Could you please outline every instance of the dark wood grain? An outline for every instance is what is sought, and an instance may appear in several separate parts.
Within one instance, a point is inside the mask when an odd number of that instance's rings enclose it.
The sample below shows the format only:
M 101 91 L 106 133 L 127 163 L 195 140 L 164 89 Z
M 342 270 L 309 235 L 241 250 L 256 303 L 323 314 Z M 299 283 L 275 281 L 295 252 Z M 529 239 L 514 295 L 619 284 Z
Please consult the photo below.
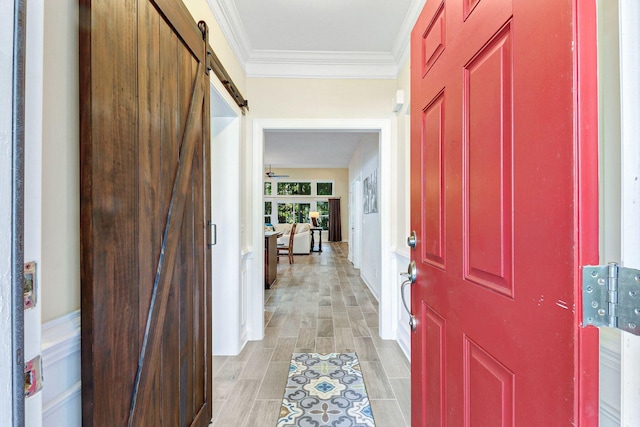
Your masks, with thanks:
M 200 64 L 194 87 L 188 119 L 186 124 L 180 152 L 180 160 L 173 189 L 163 241 L 163 253 L 158 263 L 157 273 L 154 285 L 154 293 L 147 321 L 146 342 L 141 353 L 139 367 L 139 388 L 133 392 L 130 425 L 144 425 L 144 414 L 152 409 L 154 403 L 150 398 L 153 387 L 153 374 L 157 369 L 160 362 L 160 356 L 161 340 L 163 335 L 168 302 L 171 289 L 171 283 L 176 265 L 180 240 L 180 235 L 188 192 L 187 191 L 190 180 L 194 152 L 198 130 L 195 125 L 196 107 L 202 108 L 204 87 L 203 77 L 204 73 L 203 66 Z
M 80 0 L 81 233 L 83 426 L 187 426 L 207 426 L 211 416 L 211 295 L 207 224 L 210 214 L 208 150 L 209 138 L 208 78 L 204 72 L 207 42 L 181 1 L 125 0 L 117 3 L 94 0 Z M 139 382 L 137 393 L 133 390 L 137 374 Z M 130 411 L 135 394 L 135 409 Z
M 200 63 L 206 63 L 206 50 L 202 48 L 203 36 L 196 23 L 191 16 L 188 10 L 182 1 L 170 0 L 150 0 L 162 15 L 168 17 L 167 21 L 171 24 L 175 34 L 179 36 L 191 53 Z
M 138 225 L 136 185 L 130 172 L 136 170 L 137 152 L 131 141 L 137 141 L 137 125 L 129 118 L 137 115 L 135 71 L 137 67 L 135 51 L 136 32 L 134 0 L 126 0 L 111 4 L 89 0 L 81 2 L 80 51 L 83 55 L 80 70 L 81 139 L 81 240 L 82 368 L 83 398 L 86 403 L 83 409 L 83 425 L 107 425 L 107 419 L 114 425 L 125 425 L 129 406 L 125 399 L 116 399 L 111 396 L 130 388 L 134 377 L 138 350 L 137 331 L 137 310 L 138 288 L 129 284 L 137 282 L 137 250 L 135 237 Z M 120 337 L 131 337 L 127 341 Z

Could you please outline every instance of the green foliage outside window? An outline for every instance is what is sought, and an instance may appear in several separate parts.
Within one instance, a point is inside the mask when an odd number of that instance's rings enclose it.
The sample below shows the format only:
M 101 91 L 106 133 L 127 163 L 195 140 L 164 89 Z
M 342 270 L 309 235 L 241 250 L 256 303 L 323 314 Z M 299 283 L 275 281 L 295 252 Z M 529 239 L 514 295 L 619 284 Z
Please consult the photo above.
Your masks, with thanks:
M 319 201 L 315 203 L 320 216 L 318 219 L 318 225 L 324 229 L 328 231 L 329 221 L 329 201 Z
M 311 182 L 277 182 L 277 195 L 311 195 Z
M 278 223 L 308 223 L 309 221 L 310 203 L 278 203 L 277 207 L 278 213 Z
M 288 223 L 293 223 L 293 204 L 280 204 L 280 202 L 277 206 L 278 222 L 279 224 Z
M 264 182 L 264 195 L 272 195 L 272 183 L 270 182 Z
M 265 202 L 264 203 L 264 219 L 265 224 L 270 224 L 271 222 L 272 206 L 272 202 L 268 201 L 267 201 Z
M 318 182 L 317 185 L 317 195 L 329 196 L 333 195 L 333 183 L 329 182 Z

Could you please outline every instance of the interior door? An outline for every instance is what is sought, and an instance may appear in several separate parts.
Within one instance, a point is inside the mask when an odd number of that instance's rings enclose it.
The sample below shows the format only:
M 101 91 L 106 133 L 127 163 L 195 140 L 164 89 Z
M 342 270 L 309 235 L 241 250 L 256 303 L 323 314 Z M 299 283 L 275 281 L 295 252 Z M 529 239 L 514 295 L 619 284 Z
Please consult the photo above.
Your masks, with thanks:
M 597 165 L 597 125 L 595 83 L 595 12 L 589 3 L 575 0 L 428 0 L 412 33 L 412 72 L 411 224 L 418 237 L 412 256 L 418 271 L 412 294 L 412 310 L 418 321 L 412 340 L 412 426 L 490 426 L 597 425 L 597 342 L 592 329 L 580 330 L 580 265 L 597 261 Z
M 116 2 L 85 0 L 81 2 L 80 46 L 81 154 L 81 254 L 83 426 L 206 426 L 211 418 L 211 312 L 210 259 L 207 253 L 209 208 L 209 96 L 206 60 L 206 26 L 198 27 L 180 1 L 120 0 Z

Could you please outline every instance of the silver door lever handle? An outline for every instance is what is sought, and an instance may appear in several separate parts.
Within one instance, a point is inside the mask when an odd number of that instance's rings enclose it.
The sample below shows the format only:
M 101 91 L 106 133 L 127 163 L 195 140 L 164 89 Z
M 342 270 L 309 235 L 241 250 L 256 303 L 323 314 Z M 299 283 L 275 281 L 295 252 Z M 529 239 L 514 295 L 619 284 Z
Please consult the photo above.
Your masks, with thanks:
M 416 266 L 415 261 L 411 261 L 409 265 L 407 273 L 401 273 L 402 276 L 407 277 L 407 280 L 403 281 L 401 288 L 401 296 L 403 305 L 405 309 L 409 315 L 410 319 L 409 324 L 412 332 L 415 332 L 417 326 L 415 317 L 412 313 L 406 301 L 405 296 L 405 289 L 407 285 L 415 283 L 417 276 L 417 270 Z

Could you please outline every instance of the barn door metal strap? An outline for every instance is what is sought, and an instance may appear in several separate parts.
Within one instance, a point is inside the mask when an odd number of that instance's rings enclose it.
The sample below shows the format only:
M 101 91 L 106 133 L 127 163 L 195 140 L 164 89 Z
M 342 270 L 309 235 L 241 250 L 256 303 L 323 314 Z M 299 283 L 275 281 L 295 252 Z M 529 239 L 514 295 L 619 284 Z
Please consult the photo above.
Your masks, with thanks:
M 178 168 L 173 186 L 172 195 L 163 237 L 163 241 L 153 286 L 150 306 L 147 318 L 145 333 L 139 359 L 137 372 L 133 390 L 129 420 L 128 426 L 138 425 L 136 407 L 144 408 L 150 406 L 143 403 L 138 403 L 139 395 L 144 399 L 151 394 L 148 391 L 153 387 L 153 373 L 156 369 L 159 361 L 154 355 L 160 344 L 170 291 L 171 279 L 176 258 L 179 239 L 186 199 L 187 190 L 192 169 L 192 162 L 195 149 L 195 144 L 202 130 L 194 125 L 198 113 L 202 111 L 205 87 L 205 68 L 203 64 L 199 63 L 193 87 L 188 116 L 183 133 Z
M 583 266 L 583 326 L 590 325 L 617 328 L 631 333 L 635 335 L 640 335 L 640 270 L 622 267 L 615 263 L 603 266 Z

